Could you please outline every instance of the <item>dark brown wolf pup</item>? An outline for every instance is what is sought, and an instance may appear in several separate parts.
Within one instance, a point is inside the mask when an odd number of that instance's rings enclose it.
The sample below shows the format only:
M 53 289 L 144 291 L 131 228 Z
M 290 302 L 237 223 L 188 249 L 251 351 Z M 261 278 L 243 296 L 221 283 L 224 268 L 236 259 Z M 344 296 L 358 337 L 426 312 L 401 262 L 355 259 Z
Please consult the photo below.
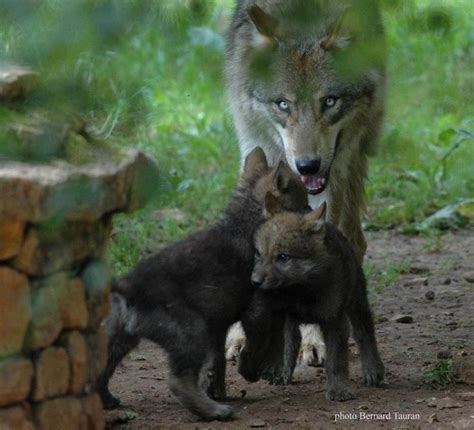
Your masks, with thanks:
M 221 221 L 209 229 L 197 233 L 185 240 L 169 246 L 150 258 L 141 261 L 131 273 L 119 280 L 113 288 L 112 312 L 105 324 L 109 339 L 109 354 L 107 367 L 101 380 L 100 393 L 106 407 L 116 406 L 119 402 L 108 390 L 108 382 L 119 362 L 143 338 L 156 342 L 168 353 L 170 370 L 170 388 L 184 406 L 202 418 L 224 420 L 231 417 L 233 409 L 212 399 L 225 397 L 225 361 L 224 350 L 226 334 L 229 326 L 239 320 L 256 290 L 251 283 L 254 250 L 253 239 L 256 229 L 264 220 L 264 200 L 268 194 L 287 210 L 301 211 L 307 207 L 307 192 L 299 178 L 283 163 L 273 170 L 268 169 L 264 152 L 257 147 L 246 159 L 240 184 Z

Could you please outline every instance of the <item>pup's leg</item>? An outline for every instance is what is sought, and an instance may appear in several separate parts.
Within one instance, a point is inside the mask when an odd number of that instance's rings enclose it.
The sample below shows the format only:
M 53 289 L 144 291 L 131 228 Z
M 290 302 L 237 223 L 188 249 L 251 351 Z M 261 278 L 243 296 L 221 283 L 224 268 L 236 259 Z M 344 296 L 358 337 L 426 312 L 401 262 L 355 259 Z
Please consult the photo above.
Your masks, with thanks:
M 379 355 L 375 334 L 374 324 L 367 297 L 366 288 L 366 282 L 362 273 L 359 277 L 359 282 L 356 290 L 354 299 L 349 309 L 349 316 L 353 331 L 353 336 L 359 348 L 361 358 L 364 381 L 367 385 L 374 386 L 379 385 L 384 377 L 384 367 Z
M 335 400 L 342 401 L 354 398 L 349 382 L 348 351 L 348 334 L 349 330 L 347 318 L 343 315 L 338 319 L 323 323 L 321 327 L 327 351 L 327 356 L 325 362 L 325 367 L 327 379 L 327 386 L 326 397 L 331 400 Z
M 146 319 L 137 325 L 137 332 L 162 346 L 168 352 L 171 375 L 170 382 L 171 390 L 182 404 L 192 412 L 206 420 L 225 420 L 231 418 L 233 410 L 230 406 L 217 403 L 206 394 L 210 384 L 209 375 L 213 367 L 214 351 L 211 336 L 206 323 L 200 315 L 182 303 L 173 303 L 173 306 L 165 306 L 157 308 L 148 314 Z
M 298 323 L 285 313 L 281 315 L 281 318 L 273 318 L 273 322 L 271 330 L 271 349 L 266 358 L 262 374 L 262 378 L 270 382 L 270 384 L 281 385 L 291 384 L 294 370 L 295 369 L 301 344 L 301 336 Z
M 245 345 L 240 354 L 239 361 L 239 372 L 244 378 L 250 382 L 255 382 L 259 380 L 263 372 L 268 359 L 272 361 L 273 354 L 277 357 L 283 357 L 283 353 L 284 341 L 283 334 L 284 314 L 276 316 L 272 310 L 270 302 L 265 300 L 265 295 L 261 294 L 255 293 L 252 301 L 242 316 L 242 325 L 245 331 L 247 337 Z
M 102 399 L 103 404 L 106 409 L 117 407 L 120 403 L 120 400 L 111 394 L 108 387 L 109 381 L 118 365 L 126 354 L 136 347 L 139 341 L 138 337 L 127 333 L 126 328 L 127 320 L 132 316 L 126 307 L 124 298 L 117 294 L 112 294 L 112 307 L 110 315 L 105 321 L 104 325 L 106 333 L 108 337 L 108 358 L 106 367 L 98 382 L 98 391 Z
M 215 341 L 214 342 L 213 367 L 211 371 L 212 375 L 208 392 L 211 397 L 215 399 L 225 399 L 226 397 L 225 377 L 226 373 L 226 361 L 225 352 L 226 332 L 218 333 L 214 336 Z

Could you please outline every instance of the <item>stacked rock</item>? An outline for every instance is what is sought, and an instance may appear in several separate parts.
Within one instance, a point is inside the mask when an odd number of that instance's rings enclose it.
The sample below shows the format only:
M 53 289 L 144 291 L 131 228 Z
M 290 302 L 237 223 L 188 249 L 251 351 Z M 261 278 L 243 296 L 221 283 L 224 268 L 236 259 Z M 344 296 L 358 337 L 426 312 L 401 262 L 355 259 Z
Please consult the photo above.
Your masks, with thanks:
M 104 261 L 104 250 L 111 233 L 111 218 L 113 213 L 134 210 L 145 201 L 142 191 L 155 170 L 154 164 L 139 151 L 129 151 L 117 160 L 76 165 L 57 161 L 46 164 L 28 164 L 24 162 L 0 162 L 0 429 L 102 429 L 104 425 L 101 402 L 94 385 L 107 360 L 107 340 L 101 324 L 109 309 L 110 282 L 108 269 Z

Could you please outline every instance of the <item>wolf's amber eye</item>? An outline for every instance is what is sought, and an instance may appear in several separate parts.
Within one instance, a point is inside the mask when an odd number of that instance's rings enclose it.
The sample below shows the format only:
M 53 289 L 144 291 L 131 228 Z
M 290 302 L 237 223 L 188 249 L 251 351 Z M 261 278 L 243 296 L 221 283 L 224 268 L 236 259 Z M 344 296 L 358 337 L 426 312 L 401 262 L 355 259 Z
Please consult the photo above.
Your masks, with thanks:
M 278 254 L 276 258 L 277 262 L 284 263 L 288 262 L 289 261 L 291 257 L 287 254 L 283 253 L 279 254 Z
M 337 101 L 337 97 L 331 96 L 325 98 L 323 104 L 323 108 L 329 108 L 334 107 Z
M 275 102 L 279 110 L 286 113 L 289 113 L 289 105 L 287 101 L 283 99 L 279 99 L 275 101 Z

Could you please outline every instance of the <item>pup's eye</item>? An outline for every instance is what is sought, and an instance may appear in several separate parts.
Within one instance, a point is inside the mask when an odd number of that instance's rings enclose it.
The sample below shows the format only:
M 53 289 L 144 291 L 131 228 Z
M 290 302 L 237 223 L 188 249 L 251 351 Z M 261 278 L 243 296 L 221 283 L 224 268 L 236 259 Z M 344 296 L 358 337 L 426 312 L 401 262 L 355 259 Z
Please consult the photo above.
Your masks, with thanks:
M 278 253 L 276 260 L 281 263 L 285 263 L 289 261 L 291 257 L 287 254 L 283 253 L 279 254 Z
M 335 106 L 338 99 L 339 98 L 332 96 L 328 96 L 330 97 L 326 97 L 323 102 L 323 108 L 331 108 Z
M 280 111 L 287 113 L 289 113 L 289 105 L 287 101 L 283 99 L 279 99 L 275 101 L 275 103 Z

